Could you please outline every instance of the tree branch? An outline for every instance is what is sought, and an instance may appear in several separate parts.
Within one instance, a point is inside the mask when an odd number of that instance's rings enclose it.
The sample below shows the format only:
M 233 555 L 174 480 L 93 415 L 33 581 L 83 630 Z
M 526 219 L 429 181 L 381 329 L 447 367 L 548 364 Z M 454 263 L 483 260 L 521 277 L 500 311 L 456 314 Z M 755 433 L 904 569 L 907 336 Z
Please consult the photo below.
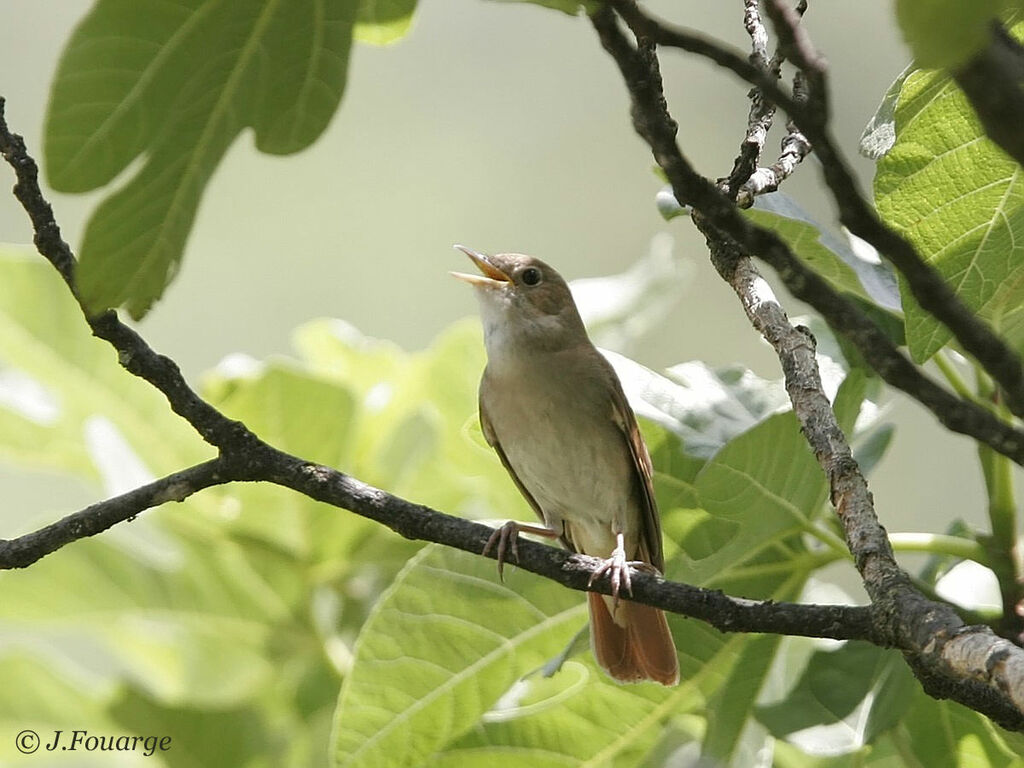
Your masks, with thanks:
M 757 169 L 757 165 L 774 118 L 775 106 L 764 94 L 759 87 L 755 86 L 747 93 L 751 103 L 748 118 L 748 127 L 732 170 L 725 182 L 726 192 L 731 199 L 736 199 L 741 187 L 745 185 Z M 750 63 L 770 78 L 779 79 L 782 59 L 778 54 L 770 59 L 767 50 L 768 36 L 760 16 L 759 0 L 744 0 L 744 26 L 751 39 Z
M 909 664 L 930 694 L 955 698 L 1011 728 L 1024 729 L 1024 651 L 995 636 L 988 627 L 967 627 L 949 606 L 930 601 L 918 592 L 897 564 L 885 532 L 875 514 L 871 495 L 822 388 L 814 352 L 814 339 L 805 329 L 793 327 L 740 243 L 717 228 L 720 221 L 732 227 L 734 218 L 722 214 L 722 195 L 694 171 L 675 143 L 676 126 L 666 107 L 654 44 L 640 35 L 634 48 L 621 30 L 611 6 L 605 5 L 590 17 L 602 44 L 618 65 L 631 96 L 634 128 L 647 141 L 681 201 L 686 200 L 697 210 L 693 220 L 706 236 L 715 267 L 737 293 L 752 324 L 774 348 L 780 360 L 793 408 L 803 432 L 828 479 L 832 499 L 850 549 L 880 623 L 877 628 L 904 651 Z M 964 651 L 968 644 L 974 652 L 975 647 L 1013 659 L 1014 665 L 978 665 L 992 658 Z M 963 636 L 972 638 L 969 644 L 958 642 Z
M 791 118 L 787 123 L 787 134 L 781 142 L 781 155 L 771 167 L 757 167 L 775 112 L 775 105 L 759 86 L 754 85 L 748 94 L 751 101 L 747 130 L 731 173 L 724 183 L 724 192 L 742 207 L 750 207 L 757 195 L 777 190 L 782 183 L 811 150 L 811 146 Z M 752 42 L 752 51 L 748 61 L 766 76 L 778 82 L 785 57 L 778 49 L 770 59 L 767 54 L 767 33 L 760 17 L 759 0 L 744 0 L 744 25 Z M 803 97 L 803 74 L 798 72 L 794 81 L 793 98 L 799 102 Z M 797 13 L 802 15 L 807 6 L 806 0 L 801 0 L 796 9 Z
M 883 223 L 860 193 L 857 184 L 828 128 L 827 82 L 823 61 L 810 44 L 796 14 L 780 0 L 768 0 L 766 7 L 775 25 L 783 53 L 803 70 L 808 80 L 808 100 L 802 103 L 738 54 L 703 36 L 669 25 L 648 15 L 637 6 L 634 0 L 608 0 L 636 34 L 658 45 L 677 48 L 705 57 L 763 90 L 775 104 L 785 110 L 810 142 L 821 161 L 823 176 L 838 206 L 840 220 L 849 230 L 871 244 L 903 274 L 916 300 L 948 328 L 962 345 L 999 384 L 1013 413 L 1024 419 L 1024 373 L 1019 356 L 962 302 L 938 272 L 922 259 L 909 241 Z M 823 316 L 828 317 L 823 306 L 812 304 Z M 751 248 L 754 255 L 764 258 L 760 250 Z
M 233 479 L 225 473 L 225 461 L 217 458 L 174 473 L 118 496 L 94 504 L 35 531 L 10 540 L 0 539 L 0 569 L 25 568 L 47 555 L 74 541 L 100 533 L 119 523 L 131 520 L 141 512 L 169 501 L 180 501 L 205 488 L 228 482 Z
M 664 171 L 680 204 L 693 206 L 716 228 L 772 266 L 792 294 L 814 307 L 837 333 L 846 337 L 886 382 L 911 396 L 931 411 L 942 424 L 951 430 L 972 437 L 1024 466 L 1024 433 L 1007 424 L 976 403 L 955 396 L 926 376 L 900 352 L 877 325 L 819 275 L 800 261 L 785 242 L 773 232 L 755 225 L 738 211 L 733 203 L 710 182 L 699 174 L 679 151 L 675 139 L 676 127 L 665 106 L 660 83 L 651 90 L 649 74 L 643 65 L 633 65 L 633 47 L 620 35 L 602 37 L 602 42 L 623 66 L 623 75 L 634 97 L 644 99 L 643 110 L 634 105 L 632 112 L 637 131 L 651 147 L 656 161 Z M 764 78 L 742 58 L 736 56 L 738 66 L 759 80 L 761 87 L 791 102 L 772 80 Z M 695 50 L 732 55 L 699 38 Z M 593 17 L 595 24 L 605 24 L 604 15 L 611 11 L 602 11 Z

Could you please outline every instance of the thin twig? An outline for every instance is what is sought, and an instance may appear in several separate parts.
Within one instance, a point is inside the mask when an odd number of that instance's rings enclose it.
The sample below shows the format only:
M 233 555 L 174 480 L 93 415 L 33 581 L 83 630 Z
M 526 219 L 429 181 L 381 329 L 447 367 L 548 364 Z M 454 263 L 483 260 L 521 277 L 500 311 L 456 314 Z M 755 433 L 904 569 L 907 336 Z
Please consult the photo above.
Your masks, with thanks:
M 47 555 L 74 541 L 98 534 L 121 522 L 129 521 L 142 512 L 170 501 L 180 501 L 203 489 L 231 481 L 225 462 L 217 458 L 174 473 L 115 497 L 96 503 L 44 527 L 11 540 L 0 539 L 0 569 L 25 568 Z
M 778 160 L 770 167 L 757 167 L 764 144 L 773 121 L 776 106 L 756 84 L 747 94 L 751 101 L 747 131 L 730 174 L 725 183 L 725 192 L 742 207 L 750 207 L 758 195 L 777 190 L 783 181 L 791 175 L 797 166 L 811 151 L 811 145 L 791 117 L 787 122 L 787 133 L 781 143 L 781 150 Z M 767 33 L 760 16 L 758 0 L 744 0 L 744 25 L 752 41 L 752 51 L 748 61 L 766 76 L 778 82 L 785 58 L 780 48 L 771 57 L 767 57 Z M 805 99 L 804 74 L 798 71 L 794 77 L 793 98 L 798 101 Z M 802 16 L 807 6 L 806 0 L 801 0 L 795 11 Z
M 731 172 L 725 182 L 725 189 L 730 198 L 735 199 L 741 189 L 756 171 L 767 136 L 771 128 L 775 112 L 775 106 L 758 87 L 754 85 L 749 92 L 750 106 L 747 129 Z M 769 59 L 767 49 L 768 35 L 760 16 L 759 0 L 744 0 L 744 26 L 751 39 L 750 63 L 769 77 L 779 78 L 782 59 L 779 53 Z

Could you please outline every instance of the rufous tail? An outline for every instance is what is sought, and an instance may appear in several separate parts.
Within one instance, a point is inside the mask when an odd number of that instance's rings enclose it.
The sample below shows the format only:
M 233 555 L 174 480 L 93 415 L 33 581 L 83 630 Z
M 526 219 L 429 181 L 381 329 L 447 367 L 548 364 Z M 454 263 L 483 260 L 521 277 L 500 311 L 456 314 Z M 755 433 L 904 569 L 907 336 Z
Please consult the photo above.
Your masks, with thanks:
M 667 686 L 677 685 L 679 679 L 678 660 L 676 649 L 664 614 L 660 609 L 619 599 L 615 621 L 604 596 L 594 593 L 588 593 L 591 633 L 591 644 L 596 660 L 614 679 L 624 682 L 652 680 Z

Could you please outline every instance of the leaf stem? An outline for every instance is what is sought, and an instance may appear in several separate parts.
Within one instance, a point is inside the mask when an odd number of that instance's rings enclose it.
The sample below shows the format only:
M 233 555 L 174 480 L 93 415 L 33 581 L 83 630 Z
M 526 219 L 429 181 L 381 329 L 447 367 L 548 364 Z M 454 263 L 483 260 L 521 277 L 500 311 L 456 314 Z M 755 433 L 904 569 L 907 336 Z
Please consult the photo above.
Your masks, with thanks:
M 990 405 L 983 400 L 980 400 L 976 393 L 972 390 L 960 374 L 955 365 L 947 356 L 947 350 L 940 350 L 933 358 L 936 365 L 946 380 L 958 395 L 964 399 L 971 400 L 991 409 Z
M 943 534 L 916 532 L 897 532 L 889 534 L 889 539 L 895 551 L 900 552 L 924 552 L 932 554 L 943 554 L 974 561 L 987 567 L 991 567 L 989 552 L 983 545 L 976 541 L 967 538 Z
M 995 574 L 999 584 L 1003 610 L 1002 619 L 997 629 L 1000 633 L 1017 641 L 1024 635 L 1024 617 L 1018 613 L 1018 606 L 1024 605 L 1024 587 L 1021 577 L 1017 544 L 1017 510 L 1012 466 L 1006 458 L 980 442 L 977 449 L 988 498 L 988 514 L 992 534 L 978 538 L 988 553 L 989 566 Z M 977 390 L 980 397 L 991 403 L 997 416 L 1007 421 L 1012 418 L 997 389 L 984 371 L 976 368 Z

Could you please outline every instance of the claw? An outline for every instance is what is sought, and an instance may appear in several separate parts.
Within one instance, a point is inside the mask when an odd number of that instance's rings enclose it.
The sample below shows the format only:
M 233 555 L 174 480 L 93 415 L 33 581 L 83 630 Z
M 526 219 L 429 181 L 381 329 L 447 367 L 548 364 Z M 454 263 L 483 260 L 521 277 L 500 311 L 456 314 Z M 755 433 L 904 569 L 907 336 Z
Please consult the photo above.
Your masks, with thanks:
M 593 571 L 588 582 L 588 586 L 592 585 L 595 581 L 607 572 L 612 586 L 613 611 L 617 609 L 620 597 L 620 592 L 623 585 L 627 594 L 632 597 L 632 589 L 630 567 L 638 565 L 647 565 L 639 561 L 630 561 L 626 559 L 622 534 L 617 535 L 617 544 L 610 557 L 605 560 Z
M 503 571 L 506 555 L 510 548 L 513 559 L 518 563 L 518 541 L 519 525 L 514 521 L 510 520 L 493 532 L 488 539 L 481 553 L 485 556 L 496 546 L 496 554 L 497 566 L 500 580 L 504 582 Z
M 562 534 L 549 528 L 525 524 L 510 520 L 495 530 L 489 537 L 482 551 L 484 557 L 495 547 L 498 566 L 499 577 L 503 581 L 503 568 L 508 551 L 511 550 L 512 557 L 517 563 L 519 559 L 518 544 L 518 536 L 520 532 L 528 533 L 549 538 L 557 538 Z

